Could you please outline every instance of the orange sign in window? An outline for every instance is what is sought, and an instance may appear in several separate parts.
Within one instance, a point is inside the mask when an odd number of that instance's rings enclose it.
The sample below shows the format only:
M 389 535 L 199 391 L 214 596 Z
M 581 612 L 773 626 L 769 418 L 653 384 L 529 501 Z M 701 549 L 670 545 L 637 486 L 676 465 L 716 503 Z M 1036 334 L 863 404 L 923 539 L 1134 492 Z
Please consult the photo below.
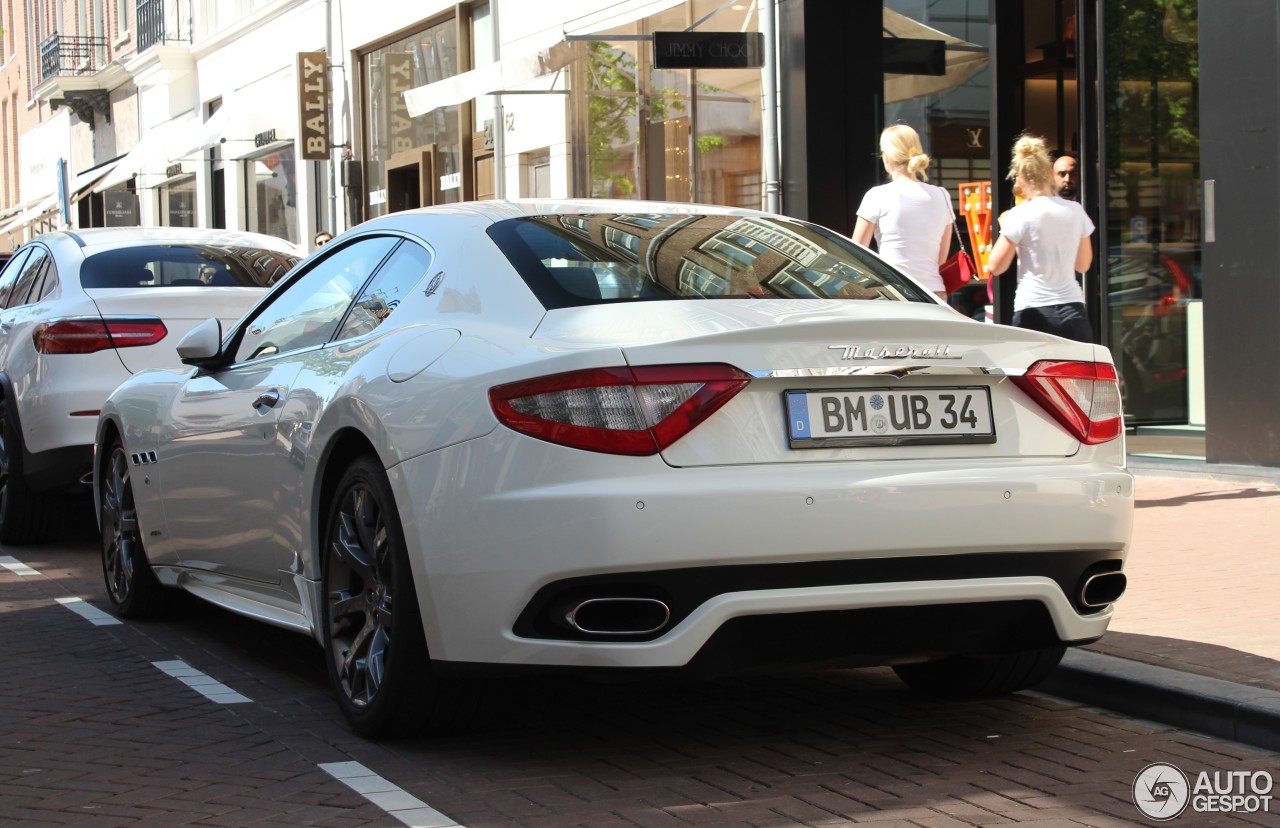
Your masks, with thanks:
M 993 242 L 991 228 L 992 214 L 991 183 L 987 181 L 962 183 L 959 186 L 959 205 L 967 228 L 970 250 L 980 273 L 985 279 L 985 269 Z

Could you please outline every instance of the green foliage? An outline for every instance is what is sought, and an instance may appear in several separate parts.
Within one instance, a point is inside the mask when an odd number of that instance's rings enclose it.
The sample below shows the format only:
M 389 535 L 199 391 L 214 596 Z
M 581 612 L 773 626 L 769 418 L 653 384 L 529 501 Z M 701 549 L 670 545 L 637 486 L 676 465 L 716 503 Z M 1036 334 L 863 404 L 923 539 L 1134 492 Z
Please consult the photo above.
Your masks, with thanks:
M 648 123 L 659 123 L 686 112 L 688 107 L 678 90 L 670 88 L 651 88 L 640 82 L 635 56 L 627 51 L 616 49 L 605 41 L 590 41 L 587 45 L 588 98 L 588 149 L 590 180 L 594 192 L 597 186 L 607 185 L 614 195 L 625 197 L 636 194 L 636 184 L 630 174 L 619 169 L 619 164 L 625 154 L 638 152 L 639 136 L 632 136 L 632 126 L 640 124 L 641 102 L 645 104 Z
M 715 149 L 722 148 L 725 144 L 725 139 L 721 136 L 713 136 L 708 135 L 698 137 L 696 142 L 698 154 L 705 154 Z
M 1197 46 L 1198 0 L 1119 0 L 1105 4 L 1105 101 L 1107 108 L 1107 145 L 1109 158 L 1116 160 L 1146 160 L 1157 166 L 1161 159 L 1184 160 L 1199 158 L 1198 90 L 1198 51 Z

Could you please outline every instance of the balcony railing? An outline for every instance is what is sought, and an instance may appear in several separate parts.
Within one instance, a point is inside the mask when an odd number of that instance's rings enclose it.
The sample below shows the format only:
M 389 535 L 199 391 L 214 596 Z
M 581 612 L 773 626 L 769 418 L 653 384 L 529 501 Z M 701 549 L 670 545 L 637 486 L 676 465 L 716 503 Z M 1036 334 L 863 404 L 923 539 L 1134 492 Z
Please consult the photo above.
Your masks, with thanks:
M 41 82 L 57 76 L 93 74 L 105 63 L 107 42 L 105 38 L 95 37 L 67 36 L 55 33 L 40 43 L 40 76 Z
M 190 21 L 187 9 L 187 3 L 180 0 L 136 0 L 136 24 L 138 32 L 137 49 L 139 53 L 156 45 L 171 42 L 190 42 Z M 166 4 L 170 8 L 166 12 Z

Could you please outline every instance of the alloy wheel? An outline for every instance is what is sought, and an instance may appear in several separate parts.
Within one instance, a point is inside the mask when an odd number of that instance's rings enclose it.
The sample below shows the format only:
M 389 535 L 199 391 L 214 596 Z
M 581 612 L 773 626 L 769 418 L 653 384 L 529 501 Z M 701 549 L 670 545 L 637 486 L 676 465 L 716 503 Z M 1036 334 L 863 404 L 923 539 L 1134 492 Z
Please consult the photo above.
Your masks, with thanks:
M 103 538 L 103 567 L 110 596 L 117 605 L 127 602 L 133 588 L 138 558 L 142 549 L 127 456 L 119 445 L 112 450 L 102 482 L 101 503 L 101 518 Z
M 356 707 L 365 707 L 374 701 L 385 679 L 388 653 L 392 639 L 392 619 L 394 583 L 392 578 L 391 543 L 382 508 L 375 495 L 363 482 L 358 482 L 345 493 L 338 510 L 327 562 L 327 610 L 330 656 L 334 661 L 344 694 Z

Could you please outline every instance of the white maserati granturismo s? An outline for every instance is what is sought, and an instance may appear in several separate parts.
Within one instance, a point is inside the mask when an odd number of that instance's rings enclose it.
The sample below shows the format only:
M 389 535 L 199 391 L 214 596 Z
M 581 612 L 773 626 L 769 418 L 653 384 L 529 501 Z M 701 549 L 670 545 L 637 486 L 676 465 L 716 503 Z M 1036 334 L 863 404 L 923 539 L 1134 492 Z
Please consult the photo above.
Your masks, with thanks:
M 1055 667 L 1065 648 L 1101 637 L 1121 593 L 1134 504 L 1115 369 L 1105 347 L 965 319 L 851 240 L 812 224 L 750 210 L 643 202 L 475 202 L 392 214 L 357 226 L 302 262 L 229 330 L 211 318 L 178 343 L 183 370 L 146 371 L 124 382 L 102 407 L 97 430 L 94 479 L 107 593 L 120 616 L 137 617 L 163 610 L 177 587 L 230 610 L 312 636 L 324 650 L 337 701 L 354 729 L 367 735 L 456 728 L 466 721 L 476 678 L 557 669 L 616 675 L 678 670 L 701 676 L 783 665 L 892 666 L 907 684 L 930 694 L 967 695 L 1011 692 L 1036 684 Z

